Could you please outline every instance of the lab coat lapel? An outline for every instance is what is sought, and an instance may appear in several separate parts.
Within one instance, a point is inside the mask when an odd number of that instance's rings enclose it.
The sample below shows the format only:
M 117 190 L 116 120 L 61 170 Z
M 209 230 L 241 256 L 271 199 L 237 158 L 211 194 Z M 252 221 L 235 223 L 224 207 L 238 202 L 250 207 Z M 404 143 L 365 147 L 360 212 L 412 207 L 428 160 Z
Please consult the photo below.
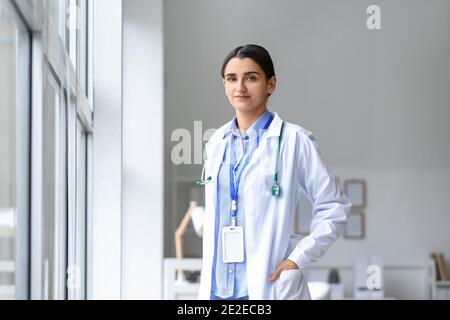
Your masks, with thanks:
M 205 213 L 205 223 L 208 227 L 204 228 L 203 243 L 204 249 L 202 277 L 202 284 L 200 290 L 200 299 L 209 299 L 209 295 L 211 288 L 211 281 L 214 252 L 216 238 L 215 235 L 215 225 L 217 206 L 217 192 L 218 174 L 225 150 L 226 145 L 226 141 L 222 139 L 207 142 L 206 149 L 207 158 L 205 165 L 206 176 L 211 176 L 211 182 L 205 185 L 205 203 L 207 210 Z
M 250 166 L 256 163 L 261 156 L 264 155 L 271 157 L 277 152 L 276 147 L 277 149 L 277 143 L 275 140 L 279 137 L 281 129 L 282 120 L 277 113 L 274 113 L 274 118 L 272 123 L 269 128 L 267 133 L 264 137 L 260 142 L 260 146 L 256 149 L 252 156 L 251 160 L 249 164 Z
M 217 198 L 217 193 L 218 173 L 223 160 L 227 142 L 224 136 L 225 131 L 231 123 L 229 122 L 217 130 L 205 147 L 206 155 L 205 168 L 206 176 L 211 176 L 211 182 L 206 185 L 205 193 L 207 204 L 205 203 L 208 209 L 207 215 L 205 218 L 213 231 L 215 223 L 215 221 Z M 214 235 L 212 231 L 209 240 L 208 238 L 208 243 L 214 245 Z M 212 264 L 212 257 L 208 257 L 211 259 L 211 266 Z

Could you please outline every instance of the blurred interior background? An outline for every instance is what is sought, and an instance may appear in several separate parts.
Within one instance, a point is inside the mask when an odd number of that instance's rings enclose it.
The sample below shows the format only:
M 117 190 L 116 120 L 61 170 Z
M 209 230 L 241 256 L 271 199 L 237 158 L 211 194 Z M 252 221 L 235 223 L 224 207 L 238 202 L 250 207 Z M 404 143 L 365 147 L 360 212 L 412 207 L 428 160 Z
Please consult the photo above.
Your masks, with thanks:
M 448 145 L 450 110 L 450 2 L 442 0 L 349 1 L 285 1 L 278 3 L 266 0 L 237 1 L 177 0 L 0 0 L 0 299 L 159 299 L 196 298 L 202 251 L 200 229 L 204 192 L 194 184 L 201 174 L 203 146 L 212 132 L 235 116 L 225 96 L 219 69 L 226 54 L 240 44 L 257 43 L 268 49 L 274 61 L 278 88 L 269 101 L 269 110 L 313 132 L 328 165 L 354 203 L 349 227 L 321 260 L 304 270 L 315 299 L 450 299 L 450 280 L 446 260 L 450 259 L 450 196 L 450 149 Z M 308 234 L 312 206 L 305 198 L 299 203 L 292 231 L 298 238 Z M 379 28 L 369 28 L 375 20 Z

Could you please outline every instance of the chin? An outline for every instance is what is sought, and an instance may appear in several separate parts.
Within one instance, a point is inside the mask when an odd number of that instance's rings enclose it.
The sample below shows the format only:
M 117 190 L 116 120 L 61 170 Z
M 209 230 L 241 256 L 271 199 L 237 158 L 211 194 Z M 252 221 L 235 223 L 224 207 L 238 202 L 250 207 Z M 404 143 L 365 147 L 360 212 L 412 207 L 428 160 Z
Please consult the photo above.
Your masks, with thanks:
M 235 105 L 234 108 L 235 110 L 240 112 L 243 113 L 253 112 L 258 108 L 254 108 L 240 105 Z
M 257 106 L 252 105 L 254 104 L 250 104 L 247 102 L 238 102 L 233 104 L 234 109 L 236 109 L 236 111 L 245 112 L 252 112 L 258 109 Z

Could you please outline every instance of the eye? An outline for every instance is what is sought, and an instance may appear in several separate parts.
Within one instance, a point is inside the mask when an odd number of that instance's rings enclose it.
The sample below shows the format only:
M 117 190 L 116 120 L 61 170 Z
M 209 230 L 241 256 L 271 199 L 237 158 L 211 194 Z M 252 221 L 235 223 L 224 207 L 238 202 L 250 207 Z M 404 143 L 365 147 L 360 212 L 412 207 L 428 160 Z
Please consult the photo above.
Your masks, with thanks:
M 236 77 L 230 76 L 226 78 L 226 80 L 227 82 L 231 82 L 236 81 Z
M 254 75 L 249 75 L 247 78 L 248 80 L 253 81 L 257 80 L 257 77 Z

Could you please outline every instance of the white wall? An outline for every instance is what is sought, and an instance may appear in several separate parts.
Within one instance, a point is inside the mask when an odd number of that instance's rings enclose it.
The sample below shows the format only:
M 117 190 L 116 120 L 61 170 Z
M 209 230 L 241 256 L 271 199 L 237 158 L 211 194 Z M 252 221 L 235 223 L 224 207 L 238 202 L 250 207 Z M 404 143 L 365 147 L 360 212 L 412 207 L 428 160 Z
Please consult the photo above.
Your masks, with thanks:
M 162 299 L 163 220 L 163 91 L 163 58 L 162 1 L 128 0 L 123 2 L 123 148 L 123 299 Z
M 446 125 L 450 116 L 448 84 L 450 80 L 450 3 L 445 0 L 422 1 L 416 0 L 376 1 L 381 8 L 382 30 L 369 31 L 366 27 L 366 9 L 374 1 L 284 1 L 276 4 L 268 0 L 192 1 L 170 0 L 164 2 L 165 56 L 165 174 L 172 183 L 171 147 L 170 136 L 175 128 L 192 129 L 194 120 L 204 120 L 204 128 L 216 128 L 233 117 L 233 112 L 224 95 L 219 72 L 223 57 L 236 46 L 247 43 L 257 43 L 266 47 L 274 59 L 278 82 L 277 92 L 271 97 L 270 110 L 279 112 L 284 119 L 301 125 L 314 132 L 327 163 L 341 179 L 361 178 L 367 181 L 368 205 L 366 211 L 366 238 L 360 241 L 340 239 L 319 262 L 326 265 L 351 265 L 358 254 L 381 254 L 387 265 L 425 265 L 431 251 L 440 250 L 450 259 L 450 238 L 448 234 L 450 198 L 450 151 L 447 140 L 450 135 L 450 127 Z M 182 217 L 174 215 L 171 184 L 166 185 L 165 255 L 173 256 L 173 226 L 178 224 Z M 177 167 L 181 175 L 200 174 L 201 166 L 185 165 Z M 201 252 L 201 247 L 186 249 L 194 255 Z M 395 292 L 400 297 L 409 297 L 408 293 Z
M 122 14 L 122 0 L 95 0 L 94 5 L 94 57 L 93 72 L 95 117 L 94 122 L 93 147 L 93 205 L 92 222 L 89 240 L 89 244 L 92 249 L 88 262 L 89 290 L 88 297 L 95 299 L 121 299 L 122 271 L 121 265 L 122 257 L 122 141 L 122 30 L 121 18 Z

